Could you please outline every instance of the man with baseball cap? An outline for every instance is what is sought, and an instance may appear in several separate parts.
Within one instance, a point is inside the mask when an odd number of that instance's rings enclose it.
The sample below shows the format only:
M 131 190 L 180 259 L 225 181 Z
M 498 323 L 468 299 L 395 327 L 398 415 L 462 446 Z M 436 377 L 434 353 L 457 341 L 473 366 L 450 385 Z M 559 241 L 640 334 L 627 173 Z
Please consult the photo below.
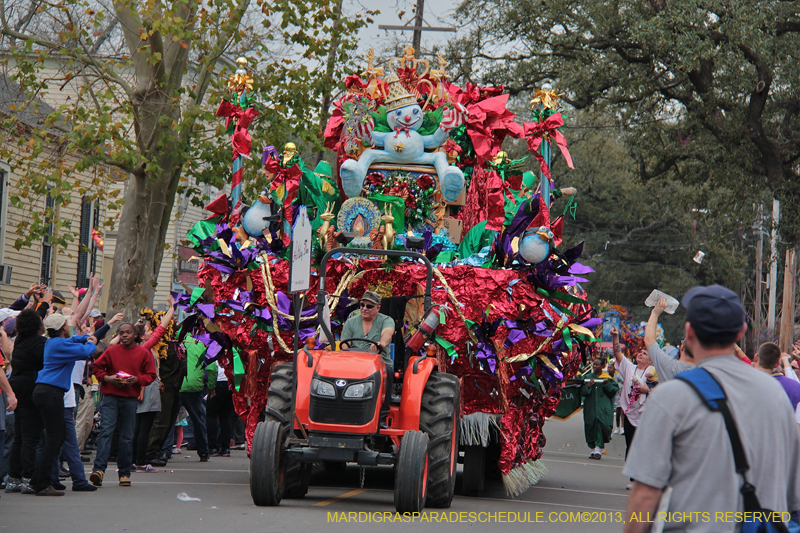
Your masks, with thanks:
M 667 521 L 663 531 L 732 531 L 738 527 L 735 523 L 714 523 L 719 513 L 731 513 L 744 511 L 740 491 L 742 479 L 735 470 L 733 451 L 721 412 L 710 410 L 688 382 L 676 379 L 660 385 L 649 399 L 626 463 L 624 474 L 636 480 L 628 502 L 625 532 L 649 531 L 653 524 L 632 520 L 633 516 L 655 518 L 662 492 L 668 487 L 672 488 L 668 509 L 671 517 L 682 516 L 685 521 Z M 746 479 L 756 488 L 761 507 L 780 513 L 800 509 L 800 435 L 791 405 L 779 383 L 768 375 L 740 362 L 734 351 L 734 344 L 746 331 L 745 314 L 738 296 L 726 287 L 714 286 L 696 287 L 687 292 L 682 302 L 686 309 L 685 342 L 699 367 L 709 372 L 725 391 L 729 408 L 735 420 L 749 466 Z
M 344 341 L 348 339 L 365 339 L 369 340 L 356 340 L 343 343 L 343 348 L 348 347 L 360 350 L 381 353 L 387 371 L 385 397 L 383 407 L 383 414 L 387 414 L 392 393 L 394 369 L 389 349 L 395 330 L 395 324 L 392 318 L 379 312 L 381 305 L 381 297 L 378 293 L 367 290 L 362 296 L 360 303 L 360 315 L 354 315 L 346 321 L 340 338 Z

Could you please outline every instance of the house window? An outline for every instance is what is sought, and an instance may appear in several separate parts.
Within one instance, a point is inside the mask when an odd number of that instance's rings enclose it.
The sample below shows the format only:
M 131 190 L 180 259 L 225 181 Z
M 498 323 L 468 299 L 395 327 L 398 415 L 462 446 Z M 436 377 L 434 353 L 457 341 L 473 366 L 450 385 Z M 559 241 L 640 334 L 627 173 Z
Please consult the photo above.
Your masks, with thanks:
M 46 219 L 47 229 L 43 238 L 42 247 L 42 253 L 40 269 L 40 274 L 41 282 L 49 285 L 51 280 L 52 266 L 52 245 L 49 240 L 53 233 L 53 229 L 52 216 L 47 214 Z M 55 205 L 54 199 L 48 194 L 45 199 L 46 209 L 54 209 Z
M 78 274 L 76 284 L 76 288 L 87 288 L 89 284 L 89 275 L 96 270 L 97 262 L 97 246 L 92 237 L 92 230 L 99 226 L 99 218 L 100 214 L 97 204 L 86 197 L 83 197 L 81 205 L 81 215 L 80 238 L 79 242 L 80 248 L 78 262 Z

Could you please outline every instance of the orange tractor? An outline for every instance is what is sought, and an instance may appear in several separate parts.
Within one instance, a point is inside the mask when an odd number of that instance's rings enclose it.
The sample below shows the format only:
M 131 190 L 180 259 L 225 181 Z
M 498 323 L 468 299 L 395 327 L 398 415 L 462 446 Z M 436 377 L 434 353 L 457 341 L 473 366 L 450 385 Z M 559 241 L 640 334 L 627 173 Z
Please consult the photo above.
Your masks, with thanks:
M 264 419 L 256 428 L 252 443 L 250 471 L 250 486 L 253 502 L 260 506 L 278 506 L 283 498 L 301 498 L 307 493 L 313 462 L 354 463 L 363 466 L 390 465 L 395 466 L 394 503 L 398 513 L 419 512 L 426 506 L 448 508 L 454 495 L 458 457 L 458 433 L 460 413 L 458 377 L 436 369 L 436 358 L 412 354 L 403 368 L 395 368 L 394 376 L 390 376 L 380 354 L 353 349 L 337 350 L 332 333 L 321 319 L 321 328 L 328 341 L 328 350 L 299 350 L 292 363 L 279 364 L 273 369 Z M 424 300 L 425 317 L 431 309 L 432 265 L 426 257 L 416 252 L 338 248 L 328 252 L 321 261 L 317 314 L 322 317 L 326 299 L 325 276 L 327 261 L 335 254 L 403 256 L 422 261 L 428 267 Z M 372 341 L 365 339 L 341 339 L 340 346 L 350 340 Z

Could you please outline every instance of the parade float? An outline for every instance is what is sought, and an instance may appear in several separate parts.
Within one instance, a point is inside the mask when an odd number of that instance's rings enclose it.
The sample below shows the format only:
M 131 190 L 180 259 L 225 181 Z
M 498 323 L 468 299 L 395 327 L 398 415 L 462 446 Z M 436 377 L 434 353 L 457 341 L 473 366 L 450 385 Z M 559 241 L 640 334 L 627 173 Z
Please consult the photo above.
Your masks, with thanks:
M 243 159 L 252 155 L 248 127 L 259 113 L 251 106 L 250 77 L 244 60 L 229 81 L 231 96 L 218 107 L 231 137 L 233 168 L 231 193 L 208 204 L 209 217 L 195 225 L 186 237 L 203 261 L 198 276 L 201 287 L 175 297 L 186 315 L 178 337 L 190 334 L 207 346 L 205 361 L 218 360 L 235 386 L 234 401 L 237 413 L 246 421 L 249 444 L 264 413 L 272 374 L 277 364 L 292 360 L 295 313 L 299 312 L 299 342 L 310 351 L 330 343 L 320 331 L 329 328 L 336 337 L 366 289 L 383 296 L 381 312 L 394 318 L 397 328 L 393 348 L 395 370 L 399 372 L 410 359 L 421 354 L 434 359 L 439 372 L 457 376 L 460 393 L 459 448 L 463 452 L 465 493 L 480 494 L 486 469 L 498 471 L 510 496 L 520 495 L 543 475 L 544 421 L 555 413 L 563 383 L 575 373 L 595 338 L 593 332 L 599 323 L 580 285 L 592 270 L 578 262 L 582 245 L 560 250 L 565 218 L 551 216 L 551 203 L 564 195 L 565 214 L 573 203 L 575 190 L 554 188 L 549 169 L 551 147 L 559 149 L 571 167 L 557 93 L 548 87 L 535 91 L 530 122 L 523 122 L 507 107 L 509 96 L 499 87 L 458 86 L 448 80 L 443 59 L 434 70 L 408 46 L 403 57 L 390 61 L 386 69 L 375 67 L 371 51 L 365 71 L 346 77 L 344 95 L 335 102 L 324 135 L 324 145 L 336 154 L 332 165 L 323 161 L 312 170 L 290 142 L 280 151 L 268 146 L 262 153 L 263 172 L 269 183 L 248 208 L 242 197 Z M 300 212 L 307 213 L 314 231 L 306 247 L 313 257 L 310 287 L 294 305 L 288 288 L 293 225 Z M 404 346 L 422 321 L 426 266 L 417 260 L 365 254 L 366 249 L 419 251 L 433 264 L 431 296 L 439 327 L 416 352 Z M 501 148 L 506 137 L 525 139 L 541 176 L 518 171 L 520 161 L 511 161 Z M 337 252 L 326 264 L 325 302 L 319 302 L 321 256 L 337 247 L 359 248 L 360 256 Z

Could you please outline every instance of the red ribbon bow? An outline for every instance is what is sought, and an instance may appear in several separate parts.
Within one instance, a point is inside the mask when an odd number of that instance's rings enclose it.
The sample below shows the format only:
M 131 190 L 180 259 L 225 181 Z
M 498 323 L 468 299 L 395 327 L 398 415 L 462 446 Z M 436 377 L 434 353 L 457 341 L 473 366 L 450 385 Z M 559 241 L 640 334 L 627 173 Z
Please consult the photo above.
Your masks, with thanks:
M 223 99 L 215 115 L 221 117 L 226 117 L 226 130 L 230 127 L 231 122 L 236 118 L 236 123 L 234 131 L 231 137 L 234 152 L 238 155 L 240 154 L 248 158 L 250 157 L 252 141 L 248 129 L 249 126 L 259 114 L 258 110 L 252 108 L 244 109 Z
M 551 177 L 550 170 L 543 157 L 538 151 L 540 145 L 545 135 L 547 135 L 554 139 L 561 151 L 569 168 L 574 168 L 570 153 L 567 147 L 567 140 L 557 128 L 564 126 L 564 123 L 560 113 L 555 113 L 543 121 L 532 123 L 525 123 L 525 134 L 529 151 L 533 153 L 540 165 L 541 170 L 548 179 Z
M 394 128 L 396 133 L 394 137 L 397 138 L 399 134 L 403 131 L 406 133 L 407 137 L 410 137 L 409 131 L 409 127 L 407 126 L 398 126 Z

